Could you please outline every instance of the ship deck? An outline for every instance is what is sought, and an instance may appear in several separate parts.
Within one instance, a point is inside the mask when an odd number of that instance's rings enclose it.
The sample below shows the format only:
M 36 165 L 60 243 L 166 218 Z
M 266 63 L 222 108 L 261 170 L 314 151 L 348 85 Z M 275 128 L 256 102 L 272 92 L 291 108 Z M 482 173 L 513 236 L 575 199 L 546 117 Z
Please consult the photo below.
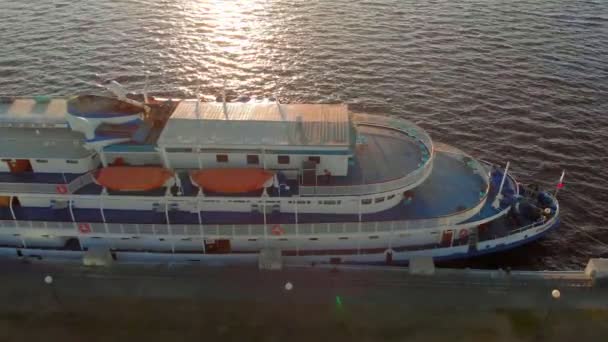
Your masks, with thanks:
M 362 141 L 355 149 L 353 157 L 350 163 L 347 176 L 332 176 L 328 179 L 324 176 L 319 176 L 317 185 L 321 187 L 326 186 L 343 186 L 382 183 L 403 177 L 413 172 L 419 168 L 428 152 L 425 147 L 414 139 L 393 129 L 367 126 L 358 126 L 358 133 Z M 23 177 L 19 175 L 0 174 L 0 182 L 7 181 L 28 183 L 33 182 L 42 183 L 50 179 L 62 179 L 60 174 L 54 176 L 47 174 L 28 174 Z M 268 192 L 271 197 L 287 197 L 299 194 L 299 183 L 294 180 L 288 180 L 284 183 L 289 186 L 289 190 L 275 191 Z M 178 172 L 183 189 L 183 196 L 194 196 L 198 195 L 198 189 L 190 183 L 187 172 Z M 90 184 L 76 191 L 77 194 L 101 194 L 102 188 L 96 184 Z M 152 191 L 136 193 L 142 196 L 158 196 L 165 191 L 161 189 Z M 228 196 L 240 196 L 255 197 L 260 196 L 261 190 L 251 193 L 229 194 Z M 116 192 L 112 195 L 133 195 L 133 193 L 123 192 Z M 207 196 L 227 196 L 225 194 L 208 193 Z
M 483 178 L 461 161 L 452 157 L 449 153 L 438 151 L 435 156 L 433 171 L 425 182 L 408 194 L 412 197 L 411 201 L 404 200 L 398 205 L 388 210 L 378 213 L 362 215 L 362 221 L 416 220 L 443 217 L 477 206 L 483 198 L 484 183 Z M 107 222 L 126 223 L 166 223 L 165 211 L 121 210 L 104 209 Z M 259 213 L 210 212 L 203 209 L 203 224 L 259 224 L 264 222 L 264 215 Z M 72 221 L 68 209 L 38 208 L 14 208 L 19 220 Z M 298 216 L 298 223 L 341 222 L 358 222 L 358 215 L 332 214 L 300 214 Z M 181 211 L 169 211 L 169 218 L 172 224 L 198 224 L 198 214 Z M 99 210 L 91 209 L 74 208 L 74 214 L 77 221 L 92 222 L 102 222 Z M 267 213 L 266 222 L 270 224 L 279 223 L 295 223 L 294 213 Z M 494 215 L 498 211 L 490 206 L 495 194 L 490 190 L 486 204 L 478 215 L 474 216 L 475 220 Z M 507 180 L 504 191 L 513 193 L 516 186 L 512 179 Z M 496 171 L 491 180 L 493 187 L 497 189 L 501 174 Z M 1 219 L 11 219 L 9 210 L 0 210 Z M 150 196 L 162 196 L 163 192 L 149 193 Z M 98 185 L 90 185 L 81 190 L 93 187 Z
M 357 127 L 359 137 L 363 142 L 355 149 L 353 158 L 348 170 L 348 176 L 333 176 L 328 183 L 319 182 L 319 185 L 350 185 L 379 183 L 384 182 L 402 177 L 418 169 L 422 160 L 426 148 L 413 139 L 400 132 L 391 129 L 361 125 Z

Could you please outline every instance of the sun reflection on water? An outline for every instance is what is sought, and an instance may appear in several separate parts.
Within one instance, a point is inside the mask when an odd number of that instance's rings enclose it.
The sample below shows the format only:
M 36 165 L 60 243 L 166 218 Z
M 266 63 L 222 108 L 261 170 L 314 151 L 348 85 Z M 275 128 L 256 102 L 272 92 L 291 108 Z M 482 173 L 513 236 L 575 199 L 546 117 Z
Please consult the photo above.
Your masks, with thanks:
M 184 66 L 192 69 L 191 82 L 200 82 L 212 87 L 221 88 L 225 82 L 228 89 L 238 90 L 245 87 L 245 79 L 250 81 L 252 72 L 258 72 L 267 67 L 268 62 L 264 55 L 265 47 L 262 38 L 266 35 L 265 24 L 260 18 L 259 13 L 266 10 L 267 3 L 262 1 L 241 0 L 235 1 L 209 0 L 191 0 L 183 4 L 184 19 L 180 26 L 179 41 L 188 42 L 181 49 L 179 54 Z

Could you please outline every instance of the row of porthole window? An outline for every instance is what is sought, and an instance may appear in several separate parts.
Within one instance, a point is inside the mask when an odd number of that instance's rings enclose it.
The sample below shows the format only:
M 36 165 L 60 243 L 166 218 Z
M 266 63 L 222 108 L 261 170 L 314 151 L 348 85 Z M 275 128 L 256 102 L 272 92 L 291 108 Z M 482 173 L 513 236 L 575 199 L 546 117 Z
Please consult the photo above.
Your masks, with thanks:
M 384 201 L 386 198 L 386 200 L 390 200 L 394 198 L 397 195 L 393 194 L 386 197 L 379 197 L 372 199 L 373 198 L 362 199 L 361 202 L 362 205 L 368 205 L 372 203 L 372 202 L 376 203 L 380 203 Z

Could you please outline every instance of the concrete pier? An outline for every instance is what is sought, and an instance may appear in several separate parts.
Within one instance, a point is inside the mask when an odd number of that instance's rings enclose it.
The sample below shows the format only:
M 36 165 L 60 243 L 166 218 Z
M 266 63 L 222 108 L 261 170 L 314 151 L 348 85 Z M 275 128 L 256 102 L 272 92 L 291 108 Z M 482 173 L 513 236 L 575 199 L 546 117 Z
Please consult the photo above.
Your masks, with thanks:
M 527 340 L 541 337 L 552 341 L 591 340 L 608 333 L 608 288 L 604 284 L 605 260 L 593 259 L 585 271 L 552 272 L 452 269 L 437 268 L 426 259 L 414 264 L 418 271 L 397 267 L 348 266 L 342 265 L 283 265 L 278 270 L 271 252 L 268 259 L 261 259 L 262 270 L 257 265 L 212 267 L 189 264 L 169 264 L 157 265 L 109 263 L 105 266 L 83 266 L 81 262 L 51 262 L 28 259 L 0 261 L 0 325 L 4 334 L 16 339 L 40 338 L 74 324 L 77 328 L 76 336 L 67 334 L 75 340 L 95 340 L 109 334 L 99 326 L 129 329 L 153 325 L 160 333 L 141 328 L 138 337 L 154 340 L 176 336 L 175 328 L 193 338 L 213 337 L 239 340 L 248 339 L 251 334 L 278 340 L 309 340 L 322 332 L 324 337 L 340 340 L 356 340 L 360 337 L 368 340 L 409 338 L 414 331 L 421 340 L 442 340 L 446 336 L 461 336 L 461 341 L 488 336 L 483 340 Z M 570 331 L 568 325 L 576 324 L 578 328 Z

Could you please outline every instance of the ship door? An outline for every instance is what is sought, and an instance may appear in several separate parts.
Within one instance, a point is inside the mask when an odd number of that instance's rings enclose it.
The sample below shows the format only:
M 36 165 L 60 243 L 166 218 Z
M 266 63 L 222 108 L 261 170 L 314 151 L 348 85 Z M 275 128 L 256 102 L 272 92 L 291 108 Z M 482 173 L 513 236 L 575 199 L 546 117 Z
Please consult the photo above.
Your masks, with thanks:
M 230 253 L 231 251 L 231 245 L 230 240 L 226 239 L 218 239 L 214 240 L 210 239 L 206 239 L 204 240 L 205 252 L 208 254 L 223 254 Z
M 8 167 L 11 173 L 31 172 L 33 170 L 30 161 L 27 159 L 17 159 L 13 160 L 7 161 Z
M 449 229 L 451 230 L 444 230 L 442 233 L 440 244 L 441 247 L 451 247 L 453 239 L 453 234 L 454 234 L 453 230 Z

